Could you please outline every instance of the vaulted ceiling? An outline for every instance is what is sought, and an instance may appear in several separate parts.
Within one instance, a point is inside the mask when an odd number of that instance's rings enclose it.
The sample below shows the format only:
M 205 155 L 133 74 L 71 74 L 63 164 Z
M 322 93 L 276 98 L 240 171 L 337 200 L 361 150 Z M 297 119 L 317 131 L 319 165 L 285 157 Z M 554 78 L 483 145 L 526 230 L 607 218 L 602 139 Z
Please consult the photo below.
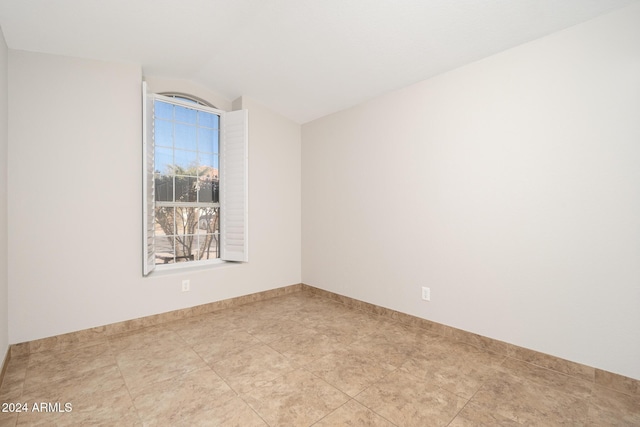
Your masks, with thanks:
M 140 64 L 146 75 L 188 79 L 208 87 L 231 100 L 245 94 L 299 123 L 306 122 L 496 53 L 585 21 L 639 0 L 162 0 L 0 0 L 0 24 L 9 48 L 70 56 Z

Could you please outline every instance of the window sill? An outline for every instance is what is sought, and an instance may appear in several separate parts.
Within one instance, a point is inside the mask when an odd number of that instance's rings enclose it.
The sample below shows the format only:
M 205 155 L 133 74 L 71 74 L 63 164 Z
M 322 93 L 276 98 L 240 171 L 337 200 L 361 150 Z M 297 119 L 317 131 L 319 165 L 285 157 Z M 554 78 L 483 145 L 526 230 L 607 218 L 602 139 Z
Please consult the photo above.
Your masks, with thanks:
M 164 264 L 157 265 L 153 271 L 147 277 L 181 274 L 187 272 L 193 272 L 216 269 L 240 265 L 245 263 L 220 260 L 219 258 L 215 260 L 208 261 L 201 263 L 197 263 L 194 265 L 188 262 L 162 265 Z

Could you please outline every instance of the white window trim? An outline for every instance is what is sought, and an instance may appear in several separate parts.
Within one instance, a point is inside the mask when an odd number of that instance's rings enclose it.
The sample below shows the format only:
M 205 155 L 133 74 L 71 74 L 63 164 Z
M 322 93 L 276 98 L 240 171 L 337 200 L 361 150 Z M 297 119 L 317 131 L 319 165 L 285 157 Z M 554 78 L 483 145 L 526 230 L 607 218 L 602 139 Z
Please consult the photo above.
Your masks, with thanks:
M 198 105 L 198 109 L 211 112 L 220 116 L 221 126 L 219 156 L 220 196 L 220 258 L 158 265 L 155 264 L 155 240 L 154 236 L 155 222 L 154 214 L 155 210 L 154 174 L 155 164 L 153 153 L 153 101 L 157 99 L 176 105 L 194 108 L 192 103 L 161 95 L 148 93 L 147 83 L 143 82 L 142 87 L 143 103 L 143 192 L 143 275 L 146 276 L 155 270 L 161 271 L 200 267 L 221 264 L 227 261 L 248 262 L 248 110 L 227 112 L 206 106 Z

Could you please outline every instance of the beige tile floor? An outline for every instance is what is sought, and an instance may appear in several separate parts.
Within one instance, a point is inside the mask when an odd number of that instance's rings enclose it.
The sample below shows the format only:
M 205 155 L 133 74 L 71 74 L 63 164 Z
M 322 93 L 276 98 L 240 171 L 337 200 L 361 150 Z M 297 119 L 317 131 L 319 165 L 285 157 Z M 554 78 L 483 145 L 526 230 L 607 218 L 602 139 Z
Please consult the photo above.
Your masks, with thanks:
M 0 392 L 0 403 L 27 403 L 28 413 L 0 413 L 0 426 L 100 425 L 111 426 L 415 426 L 543 425 L 640 426 L 640 398 L 609 390 L 589 382 L 455 342 L 426 331 L 342 306 L 338 303 L 302 292 L 106 338 L 63 351 L 49 351 L 11 358 Z M 33 403 L 71 403 L 71 412 L 33 412 Z

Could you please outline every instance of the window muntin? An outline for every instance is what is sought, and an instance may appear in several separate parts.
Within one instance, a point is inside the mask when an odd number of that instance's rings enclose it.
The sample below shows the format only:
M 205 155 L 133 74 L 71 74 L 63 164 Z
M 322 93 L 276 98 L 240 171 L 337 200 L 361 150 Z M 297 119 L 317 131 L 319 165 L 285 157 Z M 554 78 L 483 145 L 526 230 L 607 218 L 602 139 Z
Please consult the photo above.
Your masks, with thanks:
M 178 98 L 155 96 L 153 117 L 155 154 L 154 169 L 155 203 L 155 263 L 160 265 L 194 261 L 202 261 L 220 258 L 219 152 L 221 112 Z

